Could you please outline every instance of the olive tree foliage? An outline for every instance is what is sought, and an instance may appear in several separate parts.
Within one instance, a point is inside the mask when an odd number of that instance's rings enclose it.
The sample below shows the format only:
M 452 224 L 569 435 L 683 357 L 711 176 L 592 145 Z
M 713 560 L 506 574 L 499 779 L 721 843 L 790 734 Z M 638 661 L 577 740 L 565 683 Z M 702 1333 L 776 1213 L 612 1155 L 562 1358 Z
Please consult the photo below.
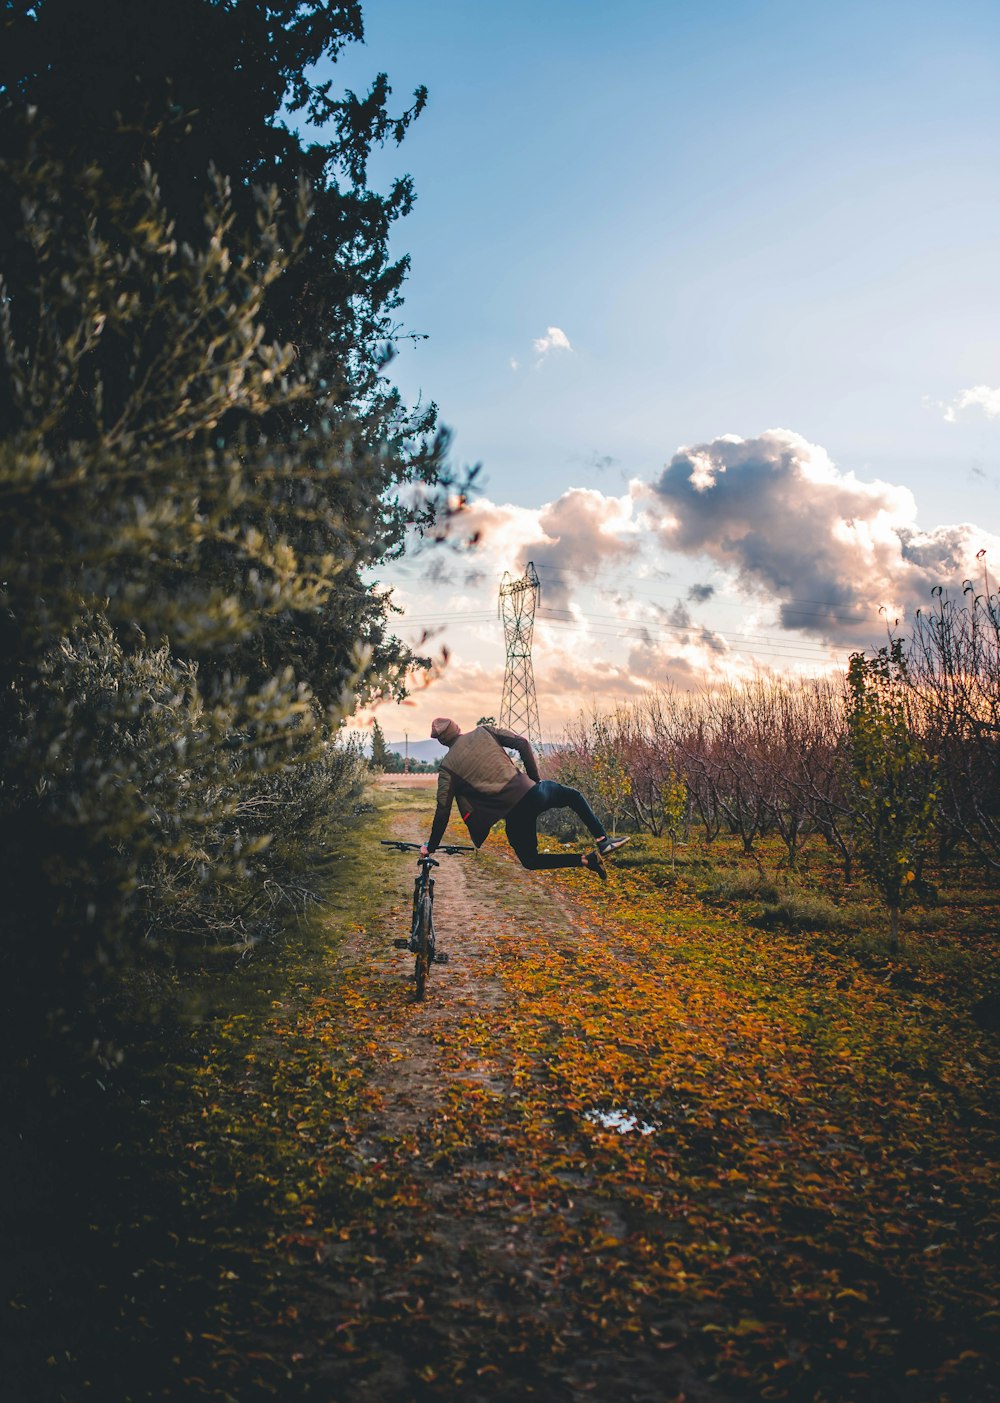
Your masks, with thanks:
M 104 994 L 127 966 L 215 946 L 244 950 L 317 894 L 316 867 L 328 854 L 331 812 L 349 811 L 363 762 L 337 739 L 338 723 L 359 701 L 404 692 L 417 658 L 392 634 L 390 597 L 367 583 L 372 566 L 401 550 L 409 528 L 438 532 L 462 489 L 448 478 L 433 405 L 409 412 L 385 374 L 408 260 L 389 257 L 389 229 L 413 204 L 406 176 L 382 196 L 366 188 L 366 156 L 375 144 L 400 140 L 425 99 L 393 118 L 383 74 L 366 94 L 337 97 L 313 69 L 363 33 L 357 0 L 108 0 L 97 8 L 65 0 L 12 0 L 3 11 L 0 51 L 0 667 L 0 716 L 8 742 L 0 759 L 0 866 L 6 891 L 2 1035 L 19 1061 L 40 1065 L 60 1042 L 113 1055 Z M 308 143 L 286 117 L 291 110 L 319 134 Z
M 391 610 L 384 594 L 370 588 L 362 567 L 402 550 L 409 524 L 430 525 L 433 508 L 412 487 L 436 481 L 445 451 L 432 404 L 409 411 L 386 374 L 409 259 L 389 253 L 390 231 L 414 204 L 412 184 L 404 174 L 380 194 L 366 184 L 368 154 L 382 143 L 400 142 L 427 98 L 419 88 L 408 108 L 393 114 L 387 77 L 377 74 L 368 92 L 338 94 L 329 70 L 344 46 L 364 36 L 360 0 L 104 0 L 96 7 L 69 0 L 8 0 L 0 40 L 0 159 L 59 163 L 94 239 L 121 253 L 124 201 L 134 200 L 154 177 L 177 249 L 202 250 L 215 235 L 206 225 L 206 206 L 217 204 L 219 180 L 225 181 L 224 251 L 256 248 L 260 240 L 260 189 L 286 213 L 270 240 L 285 256 L 267 273 L 268 241 L 247 258 L 262 260 L 252 328 L 259 346 L 283 348 L 271 390 L 292 363 L 322 393 L 269 396 L 269 405 L 222 404 L 214 433 L 249 449 L 262 440 L 303 452 L 302 471 L 240 510 L 266 549 L 280 539 L 302 557 L 337 556 L 339 575 L 322 608 L 300 609 L 291 594 L 259 611 L 254 628 L 228 635 L 224 657 L 201 650 L 202 678 L 230 669 L 262 681 L 290 665 L 324 705 L 336 704 L 355 675 L 354 652 L 360 639 L 371 652 L 362 687 L 375 696 L 401 694 L 412 658 L 391 630 Z M 125 405 L 172 394 L 171 361 L 155 360 L 156 332 L 171 338 L 180 328 L 165 283 L 143 309 L 152 317 L 145 349 L 152 355 L 138 368 L 109 325 L 92 348 L 74 407 L 89 413 L 87 375 L 99 374 L 109 424 Z M 4 189 L 0 263 L 11 293 L 8 313 L 20 344 L 33 344 L 38 204 Z M 372 455 L 363 493 L 313 451 L 333 421 L 356 457 Z M 202 555 L 203 578 L 228 595 L 233 573 L 245 572 L 248 542 L 219 538 Z M 183 356 L 214 314 L 207 308 L 204 319 L 181 329 L 172 353 Z M 84 189 L 84 174 L 100 168 L 100 184 Z M 311 218 L 295 217 L 306 188 Z M 215 272 L 210 259 L 203 264 L 205 292 Z M 136 297 L 134 269 L 121 290 Z M 0 386 L 0 424 L 9 421 Z
M 206 236 L 199 248 L 178 243 L 151 173 L 127 196 L 106 189 L 96 168 L 73 174 L 50 162 L 28 160 L 2 169 L 5 188 L 20 195 L 35 272 L 33 283 L 0 283 L 0 365 L 7 432 L 0 441 L 0 623 L 3 647 L 2 719 L 7 740 L 0 766 L 0 858 L 7 901 L 2 976 L 6 995 L 15 995 L 3 1031 L 25 1056 L 43 1027 L 78 1035 L 105 982 L 141 949 L 167 951 L 207 937 L 243 943 L 262 932 L 261 890 L 291 902 L 332 791 L 353 781 L 330 732 L 362 683 L 370 655 L 360 641 L 338 707 L 323 709 L 290 668 L 254 681 L 219 664 L 271 614 L 305 615 L 323 610 L 343 569 L 358 565 L 361 507 L 381 485 L 377 459 L 353 447 L 349 421 L 331 416 L 327 430 L 306 432 L 292 450 L 253 431 L 279 405 L 298 404 L 323 393 L 293 368 L 292 349 L 265 341 L 259 321 L 261 301 L 290 258 L 274 195 L 261 195 L 257 240 L 242 247 L 232 238 L 226 182 L 220 178 L 205 210 Z M 280 531 L 319 509 L 313 480 L 332 475 L 355 520 L 339 554 L 303 555 Z M 107 393 L 102 368 L 128 366 L 115 395 Z M 293 857 L 280 836 L 294 814 L 301 850 Z M 114 214 L 100 235 L 87 211 L 97 201 Z M 207 688 L 201 684 L 199 658 L 215 661 Z M 31 300 L 33 316 L 14 319 L 13 305 Z
M 883 897 L 890 914 L 890 948 L 898 948 L 899 913 L 913 891 L 924 850 L 932 832 L 937 799 L 936 764 L 921 740 L 909 702 L 902 645 L 898 642 L 880 650 L 871 658 L 858 653 L 851 657 L 847 677 L 847 724 L 851 761 L 852 799 L 851 812 L 859 859 Z
M 315 391 L 293 368 L 292 348 L 264 342 L 259 319 L 262 299 L 287 262 L 272 195 L 262 197 L 257 241 L 242 248 L 232 240 L 228 186 L 222 178 L 205 208 L 206 238 L 199 248 L 180 243 L 148 168 L 137 191 L 118 195 L 93 167 L 74 175 L 52 162 L 3 168 L 5 193 L 20 195 L 34 267 L 33 285 L 0 283 L 6 434 L 2 443 L 7 654 L 24 659 L 98 608 L 120 627 L 192 652 L 214 650 L 253 632 L 261 615 L 319 610 L 339 565 L 333 557 L 301 558 L 279 529 L 320 505 L 310 485 L 332 453 L 343 460 L 349 425 L 333 436 L 304 438 L 292 454 L 252 432 L 275 405 L 305 399 Z M 352 456 L 350 483 L 363 502 L 365 487 Z M 99 231 L 86 208 L 101 203 L 107 232 Z M 263 532 L 253 518 L 265 513 L 278 528 Z

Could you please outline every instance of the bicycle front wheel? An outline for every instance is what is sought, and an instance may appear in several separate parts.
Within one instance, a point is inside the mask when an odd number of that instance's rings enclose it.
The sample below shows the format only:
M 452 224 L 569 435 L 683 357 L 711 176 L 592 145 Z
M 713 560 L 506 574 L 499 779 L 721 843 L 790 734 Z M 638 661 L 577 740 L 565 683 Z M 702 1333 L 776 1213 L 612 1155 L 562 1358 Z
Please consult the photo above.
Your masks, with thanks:
M 431 895 L 426 891 L 422 896 L 416 918 L 414 931 L 416 944 L 415 981 L 417 999 L 423 999 L 431 961 L 433 956 L 434 944 Z

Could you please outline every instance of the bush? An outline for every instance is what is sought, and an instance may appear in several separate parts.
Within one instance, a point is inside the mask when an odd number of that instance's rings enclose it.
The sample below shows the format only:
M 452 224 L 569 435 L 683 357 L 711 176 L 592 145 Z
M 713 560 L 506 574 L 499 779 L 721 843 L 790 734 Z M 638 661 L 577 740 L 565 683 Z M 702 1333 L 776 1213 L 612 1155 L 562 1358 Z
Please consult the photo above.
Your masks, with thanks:
M 766 900 L 756 923 L 765 930 L 778 926 L 795 931 L 825 931 L 845 928 L 845 913 L 831 901 L 819 894 L 790 891 L 776 900 Z
M 21 694 L 24 722 L 8 756 L 0 823 L 8 934 L 0 950 L 0 979 L 10 999 L 1 1027 L 6 1059 L 29 1061 L 44 1029 L 55 1042 L 83 1043 L 106 1062 L 118 1056 L 101 1009 L 123 969 L 200 957 L 208 944 L 244 947 L 272 933 L 295 911 L 317 898 L 332 816 L 358 795 L 364 768 L 358 751 L 327 734 L 290 677 L 278 680 L 250 723 L 240 690 L 207 706 L 199 691 L 196 665 L 174 659 L 168 648 L 126 651 L 105 622 L 94 621 L 40 659 L 37 685 Z
M 233 233 L 228 184 L 217 177 L 206 196 L 204 244 L 179 245 L 151 171 L 125 194 L 113 191 L 96 167 L 71 172 L 30 152 L 0 168 L 1 193 L 20 197 L 25 216 L 19 245 L 2 249 L 21 278 L 16 297 L 4 297 L 0 325 L 0 627 L 3 656 L 0 721 L 9 740 L 0 759 L 0 874 L 7 898 L 0 964 L 5 1049 L 18 1065 L 53 1072 L 64 1053 L 118 1057 L 105 1034 L 101 1004 L 127 968 L 223 940 L 242 946 L 274 929 L 281 913 L 315 894 L 306 873 L 319 851 L 322 823 L 355 782 L 354 762 L 330 742 L 360 692 L 396 686 L 403 659 L 356 635 L 357 611 L 338 614 L 339 590 L 385 540 L 372 523 L 387 476 L 383 462 L 355 440 L 355 412 L 295 362 L 294 348 L 265 343 L 261 319 L 264 294 L 286 271 L 306 209 L 283 217 L 273 193 L 261 193 L 256 241 L 241 245 Z M 292 669 L 238 671 L 266 619 L 299 639 L 318 618 L 340 637 L 336 696 L 325 706 Z M 296 415 L 306 406 L 328 417 L 284 444 L 266 433 L 276 414 Z M 332 520 L 340 548 L 327 550 Z

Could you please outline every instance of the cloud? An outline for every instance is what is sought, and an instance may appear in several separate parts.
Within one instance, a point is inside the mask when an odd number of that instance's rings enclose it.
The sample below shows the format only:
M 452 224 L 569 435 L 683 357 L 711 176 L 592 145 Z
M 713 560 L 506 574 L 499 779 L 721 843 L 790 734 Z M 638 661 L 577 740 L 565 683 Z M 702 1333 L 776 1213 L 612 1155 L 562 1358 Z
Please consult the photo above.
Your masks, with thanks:
M 533 663 L 543 731 L 551 739 L 592 703 L 607 706 L 668 682 L 682 690 L 750 673 L 762 660 L 806 673 L 831 665 L 850 647 L 867 647 L 885 640 L 884 608 L 891 621 L 931 603 L 931 588 L 980 576 L 976 553 L 985 547 L 991 563 L 1000 558 L 1000 538 L 966 524 L 920 529 L 911 492 L 890 482 L 862 480 L 838 468 L 823 448 L 788 430 L 774 429 L 749 439 L 728 435 L 678 451 L 653 482 L 633 482 L 619 497 L 576 486 L 538 507 L 474 499 L 462 521 L 464 537 L 479 536 L 474 551 L 411 564 L 399 597 L 401 637 L 433 626 L 435 648 L 447 643 L 452 657 L 442 677 L 415 695 L 408 713 L 414 725 L 428 725 L 435 714 L 453 714 L 464 724 L 500 710 L 505 642 L 497 615 L 497 591 L 504 571 L 520 574 L 531 559 L 544 584 L 535 630 Z
M 593 581 L 606 566 L 622 564 L 633 558 L 639 550 L 631 493 L 620 497 L 609 497 L 596 490 L 577 488 L 569 490 L 539 513 L 540 539 L 522 546 L 522 560 L 532 559 L 541 570 L 559 574 L 555 590 L 566 592 L 570 580 L 574 584 Z
M 573 348 L 565 332 L 559 327 L 549 326 L 544 336 L 534 339 L 533 344 L 534 350 L 539 357 L 543 358 L 552 351 L 565 351 L 572 352 Z
M 989 419 L 1000 418 L 1000 388 L 994 388 L 981 384 L 962 391 L 944 410 L 944 419 L 949 422 L 956 422 L 958 411 L 969 408 L 980 408 Z
M 542 577 L 545 604 L 565 609 L 582 585 L 595 581 L 605 567 L 624 564 L 637 555 L 641 548 L 633 492 L 627 492 L 621 497 L 608 496 L 595 489 L 572 488 L 553 501 L 534 510 L 480 499 L 463 516 L 463 528 L 478 535 L 477 560 L 493 562 L 498 578 L 506 569 L 520 575 L 532 560 Z
M 700 688 L 715 681 L 752 672 L 752 663 L 732 656 L 720 636 L 706 632 L 703 640 L 686 640 L 668 643 L 652 639 L 639 641 L 628 653 L 627 666 L 630 676 L 642 680 L 649 689 L 668 685 L 681 690 Z
M 885 630 L 881 611 L 892 619 L 929 603 L 931 588 L 959 582 L 974 571 L 976 551 L 985 546 L 1000 556 L 1000 539 L 967 524 L 922 531 L 916 526 L 916 504 L 909 489 L 877 480 L 866 482 L 838 469 L 823 449 L 789 430 L 775 429 L 748 440 L 728 434 L 705 444 L 679 450 L 649 490 L 648 499 L 662 546 L 692 556 L 703 556 L 732 571 L 739 586 L 749 595 L 772 600 L 784 629 L 817 634 L 834 643 L 865 646 Z

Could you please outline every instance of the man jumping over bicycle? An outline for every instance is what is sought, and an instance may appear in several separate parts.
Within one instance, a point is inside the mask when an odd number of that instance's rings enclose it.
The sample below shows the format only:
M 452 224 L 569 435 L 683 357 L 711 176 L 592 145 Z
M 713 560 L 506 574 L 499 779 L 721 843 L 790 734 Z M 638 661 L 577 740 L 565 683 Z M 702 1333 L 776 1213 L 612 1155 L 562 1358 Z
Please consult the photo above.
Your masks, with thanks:
M 533 750 L 526 738 L 492 724 L 483 724 L 464 734 L 454 719 L 439 717 L 432 722 L 431 735 L 449 750 L 441 764 L 435 813 L 429 838 L 420 849 L 422 856 L 434 851 L 442 841 L 454 799 L 476 847 L 482 846 L 494 824 L 505 818 L 507 839 L 522 865 L 529 870 L 583 867 L 606 881 L 606 871 L 601 859 L 625 843 L 627 838 L 609 839 L 585 797 L 577 790 L 552 780 L 542 780 Z M 595 839 L 595 849 L 581 854 L 539 854 L 536 824 L 540 815 L 552 808 L 570 808 L 580 818 Z M 504 748 L 516 750 L 524 763 L 525 773 L 518 769 Z

